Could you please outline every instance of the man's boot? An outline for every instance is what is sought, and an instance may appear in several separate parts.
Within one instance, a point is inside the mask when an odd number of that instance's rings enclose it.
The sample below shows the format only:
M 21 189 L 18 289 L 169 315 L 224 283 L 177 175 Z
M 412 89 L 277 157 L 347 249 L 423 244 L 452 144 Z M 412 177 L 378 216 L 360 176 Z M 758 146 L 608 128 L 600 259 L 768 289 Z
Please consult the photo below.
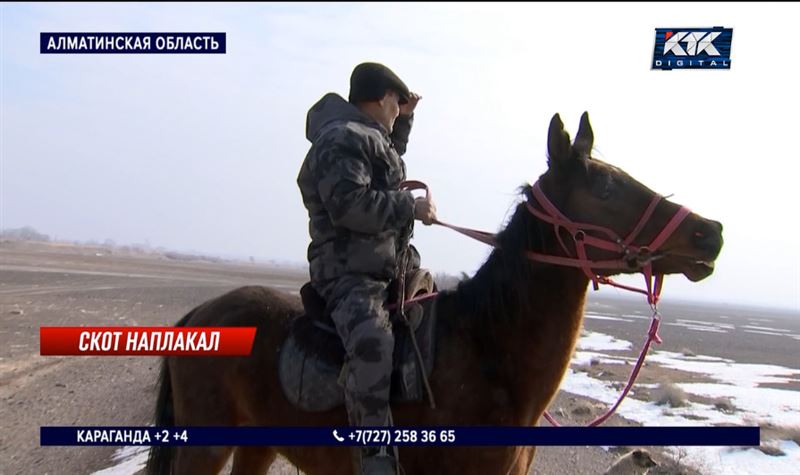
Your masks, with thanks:
M 362 450 L 361 455 L 361 475 L 396 475 L 396 461 L 394 457 L 390 455 L 386 446 L 382 447 L 370 447 Z

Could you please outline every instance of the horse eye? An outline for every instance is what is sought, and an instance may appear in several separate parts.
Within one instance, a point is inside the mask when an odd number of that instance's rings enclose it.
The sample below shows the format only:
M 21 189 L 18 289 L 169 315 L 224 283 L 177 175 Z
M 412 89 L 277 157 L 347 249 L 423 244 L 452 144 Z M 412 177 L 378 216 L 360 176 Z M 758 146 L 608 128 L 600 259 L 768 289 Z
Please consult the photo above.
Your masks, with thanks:
M 593 194 L 597 197 L 603 200 L 607 199 L 611 196 L 613 188 L 613 181 L 611 177 L 606 175 L 595 180 L 593 188 Z

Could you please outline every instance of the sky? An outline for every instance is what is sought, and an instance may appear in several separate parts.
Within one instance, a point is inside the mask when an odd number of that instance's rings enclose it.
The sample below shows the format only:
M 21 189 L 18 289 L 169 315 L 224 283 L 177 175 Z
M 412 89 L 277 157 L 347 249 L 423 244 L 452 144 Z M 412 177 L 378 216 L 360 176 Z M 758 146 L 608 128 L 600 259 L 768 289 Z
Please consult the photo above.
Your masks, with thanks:
M 136 243 L 214 255 L 305 263 L 309 223 L 295 179 L 309 146 L 304 129 L 307 110 L 328 91 L 347 97 L 351 69 L 363 60 L 385 63 L 421 96 L 405 160 L 409 177 L 429 184 L 441 221 L 494 232 L 502 228 L 519 197 L 515 189 L 545 173 L 547 126 L 557 112 L 574 138 L 581 112 L 588 110 L 594 131 L 596 156 L 623 169 L 649 187 L 700 214 L 723 223 L 725 244 L 712 277 L 694 284 L 681 275 L 666 278 L 664 297 L 720 303 L 781 307 L 800 312 L 800 225 L 794 215 L 800 155 L 797 151 L 800 69 L 796 64 L 794 29 L 800 4 L 646 3 L 566 4 L 348 4 L 1 3 L 0 14 L 0 228 L 30 226 L 57 239 Z M 39 32 L 184 32 L 226 32 L 228 49 L 225 55 L 40 55 Z M 731 70 L 725 71 L 650 71 L 656 27 L 733 27 Z M 438 272 L 473 274 L 491 250 L 448 229 L 417 223 L 414 240 L 426 267 Z M 639 276 L 620 280 L 640 285 Z

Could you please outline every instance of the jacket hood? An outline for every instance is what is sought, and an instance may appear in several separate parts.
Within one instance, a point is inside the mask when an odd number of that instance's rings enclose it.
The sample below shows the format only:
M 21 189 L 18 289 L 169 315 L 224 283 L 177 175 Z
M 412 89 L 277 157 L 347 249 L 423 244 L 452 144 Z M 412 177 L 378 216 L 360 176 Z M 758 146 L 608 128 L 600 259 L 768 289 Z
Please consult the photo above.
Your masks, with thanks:
M 386 133 L 385 128 L 370 117 L 360 111 L 357 107 L 345 100 L 339 95 L 335 93 L 328 93 L 312 106 L 307 115 L 306 128 L 306 136 L 309 141 L 313 142 L 324 128 L 335 123 L 344 123 L 353 121 L 362 123 L 372 127 L 379 128 L 382 132 Z

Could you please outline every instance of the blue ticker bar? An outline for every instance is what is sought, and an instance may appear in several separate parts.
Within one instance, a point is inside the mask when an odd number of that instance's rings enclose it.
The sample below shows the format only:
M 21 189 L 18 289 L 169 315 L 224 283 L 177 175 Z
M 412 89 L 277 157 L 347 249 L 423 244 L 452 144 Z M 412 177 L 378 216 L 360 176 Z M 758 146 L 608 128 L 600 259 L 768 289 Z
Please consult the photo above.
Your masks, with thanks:
M 434 427 L 426 428 L 412 427 L 376 428 L 329 427 L 51 427 L 41 427 L 39 443 L 43 446 L 85 446 L 106 445 L 121 446 L 134 445 L 157 446 L 165 445 L 180 446 L 294 446 L 430 445 L 475 446 L 758 446 L 760 442 L 760 427 L 502 427 Z

